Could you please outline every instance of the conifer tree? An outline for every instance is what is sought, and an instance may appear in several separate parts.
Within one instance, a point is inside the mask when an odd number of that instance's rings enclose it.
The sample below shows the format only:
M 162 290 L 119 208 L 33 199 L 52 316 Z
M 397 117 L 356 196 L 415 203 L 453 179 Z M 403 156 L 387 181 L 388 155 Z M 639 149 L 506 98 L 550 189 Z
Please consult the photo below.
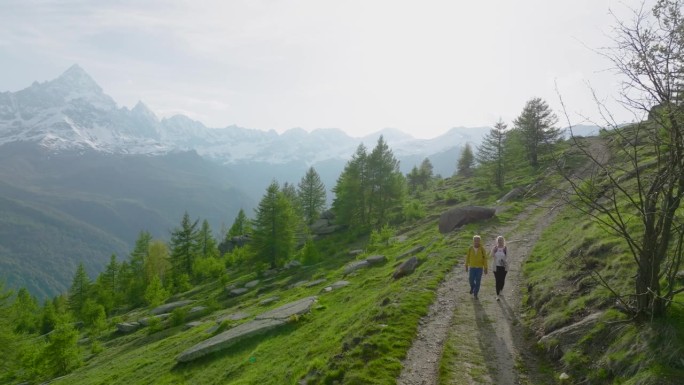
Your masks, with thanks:
M 289 259 L 294 249 L 296 219 L 295 214 L 290 201 L 281 191 L 277 182 L 273 181 L 269 186 L 256 211 L 255 227 L 253 234 L 253 245 L 259 259 L 269 264 L 271 268 L 275 268 L 281 263 Z
M 202 258 L 207 258 L 211 257 L 214 258 L 218 257 L 218 250 L 216 241 L 214 237 L 208 221 L 205 219 L 202 223 L 202 225 L 198 233 L 198 242 L 199 256 Z
M 146 289 L 144 296 L 146 303 L 150 306 L 155 307 L 161 304 L 168 298 L 169 294 L 164 288 L 160 279 L 158 276 L 154 276 L 149 284 Z
M 78 331 L 74 328 L 72 320 L 68 317 L 63 315 L 58 317 L 58 321 L 52 333 L 48 334 L 48 343 L 42 353 L 43 358 L 52 376 L 61 376 L 69 373 L 82 365 L 81 353 L 77 343 L 79 335 Z
M 506 131 L 507 125 L 500 119 L 484 138 L 477 150 L 476 158 L 479 164 L 485 169 L 492 170 L 494 183 L 499 188 L 503 188 L 504 176 L 504 159 L 505 153 L 504 151 L 506 139 Z
M 319 175 L 313 167 L 310 167 L 298 185 L 298 196 L 302 207 L 304 218 L 307 224 L 312 224 L 319 216 L 325 206 L 326 200 L 326 190 L 324 185 L 320 179 Z
M 187 282 L 192 275 L 192 269 L 194 261 L 198 254 L 198 234 L 197 227 L 199 219 L 191 221 L 189 214 L 185 212 L 180 226 L 172 231 L 171 238 L 171 263 L 173 279 L 177 289 L 180 290 L 180 286 L 185 286 Z
M 412 169 L 408 175 L 407 173 L 407 184 L 409 192 L 409 193 L 413 194 L 418 191 L 418 186 L 421 185 L 421 180 L 420 173 L 417 166 L 414 165 Z
M 464 176 L 470 176 L 472 173 L 472 169 L 474 165 L 475 160 L 473 152 L 471 147 L 469 143 L 466 143 L 457 164 L 457 175 Z
M 368 192 L 368 217 L 372 219 L 371 226 L 379 228 L 388 223 L 390 210 L 399 205 L 403 197 L 404 187 L 405 181 L 399 169 L 399 162 L 394 156 L 392 151 L 384 140 L 383 136 L 380 136 L 376 145 L 368 158 L 368 166 L 369 184 L 372 188 Z
M 146 231 L 140 231 L 133 250 L 130 255 L 129 263 L 131 276 L 130 277 L 129 285 L 126 289 L 126 297 L 129 304 L 136 306 L 142 304 L 142 298 L 147 284 L 144 267 L 146 260 L 148 257 L 149 247 L 152 237 L 150 233 Z
M 30 294 L 26 288 L 20 288 L 12 305 L 12 318 L 15 325 L 14 331 L 18 333 L 35 333 L 39 331 L 40 325 L 40 307 L 36 298 Z
M 530 167 L 537 167 L 539 164 L 539 156 L 543 153 L 545 149 L 559 139 L 561 133 L 559 129 L 554 127 L 558 120 L 556 116 L 545 101 L 540 98 L 533 98 L 527 102 L 519 117 L 514 120 L 514 128 L 521 133 L 521 138 L 525 147 Z
M 335 196 L 333 203 L 333 209 L 336 215 L 336 220 L 340 223 L 359 230 L 367 226 L 366 204 L 369 192 L 368 169 L 368 156 L 365 145 L 360 144 L 357 149 L 351 160 L 347 162 L 343 171 L 338 178 L 336 185 L 333 189 Z
M 243 209 L 241 208 L 238 213 L 226 236 L 231 238 L 235 236 L 250 234 L 252 230 L 251 221 L 247 217 Z
M 74 314 L 80 317 L 82 308 L 88 296 L 92 284 L 85 270 L 83 263 L 79 263 L 72 282 L 69 292 L 68 305 L 70 310 L 72 310 Z
M 421 163 L 420 167 L 418 171 L 419 178 L 419 182 L 425 190 L 427 188 L 430 181 L 433 177 L 433 166 L 429 159 L 425 158 Z
M 97 299 L 97 302 L 103 305 L 107 314 L 116 306 L 122 302 L 121 289 L 119 286 L 118 277 L 120 267 L 115 254 L 110 255 L 110 261 L 105 268 L 105 270 L 97 277 L 94 289 L 94 295 Z
M 167 275 L 171 268 L 169 257 L 169 251 L 166 243 L 160 240 L 153 240 L 149 246 L 149 251 L 145 266 L 146 281 L 151 283 L 156 276 L 162 283 L 166 282 Z

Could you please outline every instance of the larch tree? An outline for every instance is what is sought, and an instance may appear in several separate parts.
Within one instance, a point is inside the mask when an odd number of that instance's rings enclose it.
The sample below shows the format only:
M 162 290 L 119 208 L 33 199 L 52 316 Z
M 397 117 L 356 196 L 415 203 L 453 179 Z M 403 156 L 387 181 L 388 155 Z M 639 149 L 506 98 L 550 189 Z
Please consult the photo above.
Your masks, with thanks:
M 475 163 L 475 159 L 472 148 L 469 143 L 466 143 L 461 154 L 457 163 L 457 175 L 464 176 L 469 176 L 472 174 L 472 170 Z
M 176 290 L 180 290 L 187 286 L 192 275 L 192 270 L 195 258 L 197 258 L 199 252 L 198 247 L 198 232 L 197 227 L 199 219 L 192 221 L 188 213 L 185 212 L 179 227 L 173 230 L 171 234 L 171 264 L 173 280 Z

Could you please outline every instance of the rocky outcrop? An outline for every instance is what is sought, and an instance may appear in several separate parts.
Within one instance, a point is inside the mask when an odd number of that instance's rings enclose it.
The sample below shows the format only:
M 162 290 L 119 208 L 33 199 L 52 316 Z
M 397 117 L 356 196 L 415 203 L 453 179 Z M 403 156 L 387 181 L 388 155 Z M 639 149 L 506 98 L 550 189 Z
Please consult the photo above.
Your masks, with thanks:
M 400 265 L 397 268 L 393 274 L 393 279 L 397 279 L 410 274 L 415 270 L 418 265 L 418 261 L 417 257 L 413 256 L 405 261 Z
M 445 212 L 440 216 L 439 223 L 439 231 L 443 234 L 451 232 L 455 229 L 467 224 L 484 220 L 491 218 L 495 215 L 495 208 L 490 208 L 478 206 L 468 206 L 462 207 L 454 208 Z
M 204 341 L 181 353 L 177 358 L 177 362 L 188 362 L 211 353 L 225 349 L 246 338 L 264 333 L 287 323 L 293 316 L 308 313 L 318 297 L 313 296 L 304 298 L 295 302 L 290 303 L 257 316 L 255 320 L 237 326 Z
M 319 219 L 312 224 L 310 226 L 311 233 L 315 235 L 321 235 L 330 234 L 342 228 L 341 226 L 334 224 L 334 214 L 331 210 L 327 210 L 320 215 Z
M 143 326 L 149 326 L 150 323 L 153 322 L 152 319 L 156 319 L 160 321 L 162 321 L 168 318 L 172 314 L 168 313 L 163 313 L 165 314 L 160 314 L 155 316 L 143 318 L 138 320 L 138 323 L 142 325 Z

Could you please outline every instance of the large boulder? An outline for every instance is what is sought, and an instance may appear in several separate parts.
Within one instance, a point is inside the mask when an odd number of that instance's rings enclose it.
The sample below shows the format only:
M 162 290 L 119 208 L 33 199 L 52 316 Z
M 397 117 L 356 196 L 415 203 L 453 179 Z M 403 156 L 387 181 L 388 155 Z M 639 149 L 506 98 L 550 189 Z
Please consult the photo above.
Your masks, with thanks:
M 397 279 L 410 274 L 415 270 L 418 265 L 418 259 L 414 256 L 405 261 L 400 265 L 397 268 L 393 274 L 393 279 Z
M 439 231 L 443 234 L 451 232 L 455 229 L 467 224 L 484 220 L 491 218 L 495 215 L 495 209 L 486 207 L 476 206 L 467 206 L 465 207 L 459 207 L 451 209 L 445 212 L 440 216 L 439 225 Z

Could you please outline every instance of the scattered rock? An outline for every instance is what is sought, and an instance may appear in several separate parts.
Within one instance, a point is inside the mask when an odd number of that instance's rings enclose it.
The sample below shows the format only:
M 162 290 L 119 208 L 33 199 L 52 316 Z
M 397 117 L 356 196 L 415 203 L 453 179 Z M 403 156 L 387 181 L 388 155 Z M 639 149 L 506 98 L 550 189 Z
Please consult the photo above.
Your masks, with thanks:
M 238 289 L 233 289 L 229 291 L 229 295 L 232 297 L 236 297 L 248 292 L 248 289 L 246 288 L 236 288 Z
M 369 257 L 365 260 L 372 266 L 379 265 L 384 263 L 387 262 L 387 258 L 383 255 L 374 255 Z
M 162 321 L 168 318 L 172 314 L 168 313 L 163 313 L 165 314 L 161 314 L 154 316 L 150 317 L 146 317 L 138 320 L 138 324 L 139 323 L 143 326 L 149 326 L 151 319 L 157 319 L 161 321 Z
M 196 321 L 192 322 L 186 323 L 184 328 L 185 330 L 190 329 L 195 327 L 203 325 L 201 324 L 203 323 L 199 321 Z
M 329 292 L 333 290 L 337 290 L 338 289 L 346 286 L 350 284 L 350 282 L 349 281 L 341 280 L 342 281 L 338 281 L 329 286 L 324 288 L 322 291 L 327 292 Z
M 424 250 L 426 246 L 420 245 L 417 246 L 401 254 L 396 257 L 397 260 L 403 259 L 410 256 L 414 255 Z
M 278 301 L 281 298 L 277 296 L 273 296 L 265 299 L 259 302 L 259 305 L 264 306 L 271 304 Z
M 295 283 L 288 286 L 290 289 L 305 285 L 306 284 L 309 282 L 305 280 L 301 281 L 299 281 Z
M 352 262 L 345 267 L 344 272 L 345 275 L 350 274 L 350 273 L 360 269 L 369 267 L 370 263 L 366 260 L 361 260 L 363 261 L 356 261 Z
M 270 277 L 276 275 L 278 271 L 275 269 L 268 269 L 270 270 L 266 270 L 261 274 L 265 277 Z
M 283 266 L 283 268 L 288 269 L 301 266 L 301 262 L 300 262 L 296 260 L 291 260 Z
M 400 265 L 397 268 L 393 274 L 393 279 L 397 279 L 410 274 L 414 271 L 418 264 L 418 259 L 414 256 L 405 261 Z
M 305 287 L 309 288 L 315 286 L 316 286 L 322 283 L 326 282 L 326 279 L 319 279 L 317 280 L 316 280 L 309 282 L 305 284 Z
M 120 323 L 116 324 L 117 330 L 123 333 L 131 333 L 135 331 L 141 327 L 141 324 L 137 322 L 123 322 L 125 323 Z
M 321 212 L 320 218 L 322 219 L 326 219 L 331 220 L 335 219 L 335 215 L 333 211 L 331 210 L 327 210 L 322 213 Z
M 476 206 L 468 206 L 464 207 L 460 207 L 454 208 L 445 212 L 440 216 L 439 225 L 439 231 L 443 234 L 451 232 L 451 231 L 466 224 L 488 219 L 495 215 L 495 209 L 491 208 Z
M 189 300 L 185 300 L 183 301 L 179 301 L 166 304 L 160 306 L 150 311 L 151 314 L 156 315 L 164 313 L 168 313 L 177 308 L 185 306 L 194 302 L 195 301 Z
M 217 323 L 219 324 L 226 320 L 235 321 L 240 320 L 246 318 L 250 316 L 248 313 L 242 312 L 236 312 L 238 313 L 233 313 L 229 315 L 217 319 Z
M 256 286 L 260 283 L 260 280 L 256 279 L 258 280 L 255 280 L 248 282 L 243 286 L 246 288 L 252 288 Z
M 348 255 L 353 256 L 357 256 L 363 253 L 363 250 L 359 249 L 354 249 L 356 250 L 350 250 L 348 253 Z

